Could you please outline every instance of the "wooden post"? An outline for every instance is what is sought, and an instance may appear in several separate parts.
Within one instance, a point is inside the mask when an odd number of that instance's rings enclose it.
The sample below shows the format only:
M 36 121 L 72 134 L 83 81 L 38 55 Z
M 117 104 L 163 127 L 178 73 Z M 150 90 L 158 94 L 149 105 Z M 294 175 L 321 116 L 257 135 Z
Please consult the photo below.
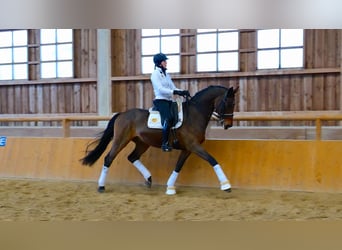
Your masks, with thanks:
M 97 63 L 97 87 L 98 85 L 97 91 L 98 115 L 103 116 L 107 116 L 111 115 L 112 111 L 112 97 L 111 68 L 111 31 L 108 29 L 98 29 L 97 34 L 98 55 L 97 56 L 98 60 Z M 99 122 L 98 125 L 104 125 L 103 122 Z M 107 122 L 104 123 L 107 124 Z
M 339 57 L 340 63 L 340 82 L 339 80 L 340 86 L 340 109 L 342 112 L 342 30 L 339 30 L 339 38 L 340 54 L 340 59 Z M 340 121 L 339 123 L 340 127 L 342 125 L 342 121 Z
M 316 140 L 321 140 L 321 119 L 319 118 L 317 118 L 315 122 L 316 122 Z
M 62 120 L 63 133 L 63 137 L 65 138 L 70 137 L 70 120 L 66 118 Z

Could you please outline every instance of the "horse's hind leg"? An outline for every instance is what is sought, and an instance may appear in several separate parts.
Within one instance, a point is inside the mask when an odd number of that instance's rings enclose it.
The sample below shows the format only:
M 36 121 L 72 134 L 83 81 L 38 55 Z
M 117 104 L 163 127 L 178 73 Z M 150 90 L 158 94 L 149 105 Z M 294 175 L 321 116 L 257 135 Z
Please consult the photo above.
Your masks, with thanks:
M 140 160 L 141 155 L 149 148 L 149 145 L 141 141 L 138 137 L 132 140 L 135 142 L 135 148 L 127 158 L 136 168 L 142 175 L 144 177 L 146 186 L 147 186 L 150 188 L 152 184 L 152 179 L 151 174 L 149 171 L 143 164 Z
M 177 161 L 175 169 L 171 174 L 167 182 L 167 187 L 166 194 L 168 195 L 172 195 L 176 194 L 175 183 L 179 173 L 181 170 L 186 160 L 189 156 L 191 153 L 191 152 L 183 150 L 179 156 L 178 160 Z
M 104 159 L 104 163 L 100 176 L 98 180 L 98 192 L 102 193 L 103 192 L 105 191 L 105 183 L 109 168 L 111 164 L 119 152 L 127 145 L 130 140 L 128 137 L 122 136 L 119 137 L 121 138 L 114 138 L 112 147 L 108 154 L 106 155 Z

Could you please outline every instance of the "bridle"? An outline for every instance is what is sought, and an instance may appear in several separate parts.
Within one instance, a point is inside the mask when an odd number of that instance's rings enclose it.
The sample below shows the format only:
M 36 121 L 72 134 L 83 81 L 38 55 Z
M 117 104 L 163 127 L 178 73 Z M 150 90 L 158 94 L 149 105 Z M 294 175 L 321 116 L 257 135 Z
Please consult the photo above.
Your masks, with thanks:
M 224 120 L 229 118 L 233 119 L 233 115 L 234 117 L 233 113 L 225 113 L 223 114 L 217 113 L 215 110 L 212 115 L 212 119 L 213 118 L 218 121 L 216 122 L 221 125 L 223 124 Z
M 215 106 L 215 109 L 213 113 L 212 112 L 212 117 L 216 120 L 221 124 L 225 121 L 224 120 L 229 118 L 232 119 L 234 115 L 233 113 L 225 113 L 221 111 L 226 109 L 222 108 L 223 107 L 225 107 L 228 99 L 228 91 L 224 96 L 217 108 Z M 217 109 L 219 108 L 220 110 Z

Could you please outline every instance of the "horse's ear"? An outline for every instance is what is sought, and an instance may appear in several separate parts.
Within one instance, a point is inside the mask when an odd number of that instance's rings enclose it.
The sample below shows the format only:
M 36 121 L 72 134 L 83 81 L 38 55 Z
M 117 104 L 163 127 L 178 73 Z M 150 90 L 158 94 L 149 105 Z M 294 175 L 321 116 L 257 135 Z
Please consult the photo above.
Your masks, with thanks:
M 230 87 L 226 92 L 224 96 L 224 99 L 227 99 L 229 95 L 230 96 L 233 96 L 235 94 L 234 89 L 233 87 Z
M 223 97 L 223 100 L 227 100 L 228 98 L 228 96 L 230 96 L 232 92 L 232 90 L 230 87 L 225 93 Z
M 233 96 L 234 96 L 237 91 L 239 87 L 238 86 L 234 89 L 235 88 L 231 87 L 225 92 L 224 99 L 225 101 L 228 97 Z

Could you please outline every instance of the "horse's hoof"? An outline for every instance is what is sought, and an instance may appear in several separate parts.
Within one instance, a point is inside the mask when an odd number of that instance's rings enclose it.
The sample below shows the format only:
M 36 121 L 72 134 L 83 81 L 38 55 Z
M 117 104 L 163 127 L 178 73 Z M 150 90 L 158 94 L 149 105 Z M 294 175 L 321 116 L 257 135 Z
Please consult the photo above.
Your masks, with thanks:
M 149 188 L 151 188 L 152 184 L 152 178 L 150 177 L 146 180 L 145 181 L 145 185 Z
M 222 182 L 221 185 L 221 190 L 229 192 L 231 191 L 226 191 L 231 189 L 231 185 L 230 185 L 229 181 L 224 181 L 226 182 Z
M 169 195 L 175 195 L 176 194 L 176 190 L 175 187 L 167 187 L 166 194 Z
M 104 193 L 105 191 L 105 186 L 99 186 L 98 189 L 99 194 L 100 193 Z
M 227 188 L 229 189 L 222 190 L 228 193 L 230 193 L 232 191 L 231 188 Z

